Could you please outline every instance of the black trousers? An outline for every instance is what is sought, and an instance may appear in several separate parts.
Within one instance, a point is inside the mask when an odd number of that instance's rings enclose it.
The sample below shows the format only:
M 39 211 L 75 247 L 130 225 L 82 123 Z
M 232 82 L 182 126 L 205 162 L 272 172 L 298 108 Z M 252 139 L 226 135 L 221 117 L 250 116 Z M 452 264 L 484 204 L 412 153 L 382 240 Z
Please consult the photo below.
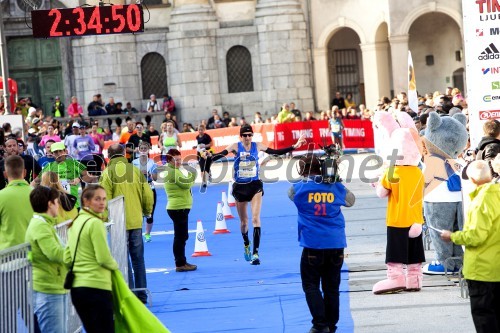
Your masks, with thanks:
M 500 282 L 487 282 L 472 280 L 467 280 L 469 291 L 472 317 L 477 333 L 500 333 Z
M 93 288 L 83 287 L 71 288 L 71 296 L 72 302 L 83 324 L 84 328 L 87 333 L 114 333 L 113 304 L 111 291 Z
M 145 219 L 147 224 L 152 224 L 154 221 L 154 215 L 156 204 L 157 198 L 157 194 L 155 188 L 152 188 L 153 196 L 154 199 L 153 204 L 153 208 L 151 213 L 151 217 Z
M 167 213 L 172 220 L 174 225 L 174 231 L 173 252 L 175 260 L 176 267 L 180 267 L 186 264 L 185 248 L 186 242 L 189 238 L 188 231 L 188 217 L 190 209 L 171 210 L 167 209 Z
M 321 330 L 328 326 L 331 332 L 335 332 L 337 323 L 339 319 L 339 289 L 341 278 L 341 269 L 344 258 L 344 249 L 325 249 L 321 250 L 304 248 L 302 253 L 300 266 L 302 286 L 310 312 L 313 318 L 312 323 L 316 329 Z M 320 289 L 321 282 L 322 293 Z

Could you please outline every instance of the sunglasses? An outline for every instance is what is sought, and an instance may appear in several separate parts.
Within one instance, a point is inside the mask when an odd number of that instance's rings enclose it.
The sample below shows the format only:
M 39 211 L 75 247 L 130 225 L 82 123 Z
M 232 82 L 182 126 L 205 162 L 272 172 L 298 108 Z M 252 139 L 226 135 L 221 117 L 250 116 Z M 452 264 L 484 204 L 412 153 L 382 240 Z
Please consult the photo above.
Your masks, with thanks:
M 253 137 L 253 134 L 241 134 L 241 137 Z

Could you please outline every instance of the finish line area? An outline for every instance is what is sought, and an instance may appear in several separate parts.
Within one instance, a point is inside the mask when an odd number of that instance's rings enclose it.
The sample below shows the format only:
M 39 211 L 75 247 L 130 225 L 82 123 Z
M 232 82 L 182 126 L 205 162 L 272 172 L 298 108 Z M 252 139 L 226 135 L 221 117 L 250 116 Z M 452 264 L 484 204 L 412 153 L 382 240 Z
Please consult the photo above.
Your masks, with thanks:
M 300 258 L 302 249 L 297 242 L 297 211 L 294 204 L 287 198 L 287 190 L 292 185 L 284 180 L 273 184 L 264 184 L 264 193 L 261 216 L 262 236 L 259 253 L 262 262 L 260 266 L 252 266 L 243 258 L 243 243 L 236 208 L 230 207 L 234 218 L 226 220 L 227 228 L 232 232 L 225 234 L 213 234 L 215 227 L 217 204 L 221 199 L 222 191 L 227 191 L 227 182 L 209 186 L 205 194 L 199 192 L 199 185 L 193 186 L 193 206 L 189 215 L 189 239 L 186 245 L 186 256 L 189 263 L 198 265 L 198 270 L 191 272 L 176 272 L 172 251 L 173 235 L 173 224 L 166 211 L 166 195 L 163 188 L 157 188 L 157 200 L 151 243 L 144 243 L 148 288 L 152 294 L 152 311 L 173 333 L 218 332 L 306 332 L 312 327 L 310 315 L 302 288 L 300 276 Z M 343 266 L 340 290 L 340 318 L 337 332 L 354 332 L 354 325 L 350 311 L 347 267 Z M 202 220 L 208 250 L 213 255 L 205 257 L 190 257 L 194 250 L 197 220 Z

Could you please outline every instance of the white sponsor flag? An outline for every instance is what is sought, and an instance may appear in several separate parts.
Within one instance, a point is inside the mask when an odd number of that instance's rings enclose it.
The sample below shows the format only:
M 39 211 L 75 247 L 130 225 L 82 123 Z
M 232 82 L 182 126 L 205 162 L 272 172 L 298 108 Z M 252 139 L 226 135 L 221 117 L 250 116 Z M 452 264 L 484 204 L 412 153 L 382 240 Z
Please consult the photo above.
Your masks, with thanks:
M 412 60 L 411 51 L 408 51 L 408 104 L 412 111 L 416 113 L 418 113 L 418 99 L 416 85 L 415 74 Z

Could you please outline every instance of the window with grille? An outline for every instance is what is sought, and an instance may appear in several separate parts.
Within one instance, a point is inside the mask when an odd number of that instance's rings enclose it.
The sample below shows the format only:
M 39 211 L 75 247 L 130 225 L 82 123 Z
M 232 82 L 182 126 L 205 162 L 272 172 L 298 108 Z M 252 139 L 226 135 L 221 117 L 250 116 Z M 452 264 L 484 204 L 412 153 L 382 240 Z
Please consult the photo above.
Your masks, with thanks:
M 233 46 L 227 53 L 226 59 L 227 71 L 228 89 L 229 93 L 233 93 L 254 91 L 252 70 L 251 55 L 247 48 L 240 46 Z
M 155 94 L 158 98 L 168 93 L 167 79 L 166 70 L 166 63 L 162 55 L 155 53 L 148 53 L 142 58 L 141 63 L 142 90 L 143 94 L 143 99 L 149 99 L 151 94 Z

